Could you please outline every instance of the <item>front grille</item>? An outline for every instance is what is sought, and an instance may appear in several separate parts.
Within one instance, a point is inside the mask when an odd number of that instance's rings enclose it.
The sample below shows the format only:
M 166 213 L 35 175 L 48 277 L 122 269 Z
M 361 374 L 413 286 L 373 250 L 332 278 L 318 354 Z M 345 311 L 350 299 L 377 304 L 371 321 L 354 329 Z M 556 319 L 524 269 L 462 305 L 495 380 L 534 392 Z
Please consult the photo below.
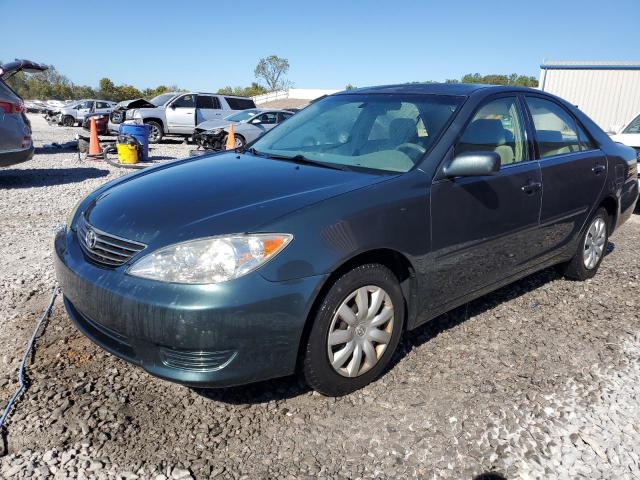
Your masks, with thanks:
M 85 255 L 92 261 L 103 266 L 114 267 L 121 266 L 132 257 L 144 249 L 146 245 L 109 234 L 93 227 L 87 223 L 83 216 L 81 216 L 78 223 L 77 233 L 79 242 Z

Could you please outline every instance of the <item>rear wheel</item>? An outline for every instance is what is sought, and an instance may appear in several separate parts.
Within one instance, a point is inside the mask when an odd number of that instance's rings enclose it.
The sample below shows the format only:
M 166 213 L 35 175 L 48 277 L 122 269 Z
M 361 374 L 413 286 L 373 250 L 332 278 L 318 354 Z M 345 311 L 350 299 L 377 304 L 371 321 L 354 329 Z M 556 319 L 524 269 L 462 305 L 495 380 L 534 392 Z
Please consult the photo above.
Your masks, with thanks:
M 159 143 L 162 139 L 164 134 L 162 125 L 156 121 L 146 121 L 145 124 L 149 125 L 150 129 L 149 138 L 149 143 Z
M 580 240 L 578 250 L 573 258 L 568 263 L 564 265 L 564 274 L 567 278 L 575 280 L 586 280 L 593 277 L 596 273 L 604 257 L 608 243 L 609 219 L 608 212 L 603 208 L 599 208 L 592 217 L 586 230 L 583 234 Z
M 63 126 L 69 127 L 73 127 L 75 125 L 76 121 L 77 120 L 73 117 L 69 115 L 67 115 L 63 117 L 62 122 Z
M 377 264 L 368 264 L 356 268 L 339 278 L 326 294 L 315 316 L 305 350 L 303 372 L 307 384 L 316 391 L 329 396 L 341 396 L 362 388 L 377 378 L 388 365 L 400 339 L 404 320 L 404 302 L 399 283 L 394 274 L 385 266 Z

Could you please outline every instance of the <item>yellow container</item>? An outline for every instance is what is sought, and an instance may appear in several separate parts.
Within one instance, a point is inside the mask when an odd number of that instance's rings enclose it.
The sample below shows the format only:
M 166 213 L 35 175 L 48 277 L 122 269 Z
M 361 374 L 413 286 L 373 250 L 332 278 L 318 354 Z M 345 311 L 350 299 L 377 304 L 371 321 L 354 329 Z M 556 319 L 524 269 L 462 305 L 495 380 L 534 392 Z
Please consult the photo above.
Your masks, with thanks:
M 134 145 L 118 143 L 117 146 L 117 151 L 120 163 L 125 164 L 134 164 L 138 163 L 138 146 Z

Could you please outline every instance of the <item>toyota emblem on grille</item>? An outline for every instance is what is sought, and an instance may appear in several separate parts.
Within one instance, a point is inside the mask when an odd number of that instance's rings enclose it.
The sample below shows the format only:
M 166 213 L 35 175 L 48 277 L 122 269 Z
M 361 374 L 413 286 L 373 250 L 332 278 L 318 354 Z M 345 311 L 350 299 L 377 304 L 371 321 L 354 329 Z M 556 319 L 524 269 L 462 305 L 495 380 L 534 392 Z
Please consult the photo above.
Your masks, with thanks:
M 95 247 L 97 239 L 94 231 L 90 229 L 88 229 L 85 235 L 85 242 L 86 246 L 90 249 L 92 249 Z

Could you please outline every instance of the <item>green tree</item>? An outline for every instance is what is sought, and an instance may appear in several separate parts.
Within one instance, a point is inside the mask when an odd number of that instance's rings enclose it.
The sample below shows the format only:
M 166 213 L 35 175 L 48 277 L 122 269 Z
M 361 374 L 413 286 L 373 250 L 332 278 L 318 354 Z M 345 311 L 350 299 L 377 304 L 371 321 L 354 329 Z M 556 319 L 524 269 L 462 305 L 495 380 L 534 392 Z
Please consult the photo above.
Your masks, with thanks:
M 276 55 L 272 55 L 260 59 L 254 70 L 255 77 L 264 80 L 267 86 L 268 91 L 284 90 L 290 87 L 290 83 L 285 77 L 289 69 L 289 63 L 287 59 L 279 57 Z

